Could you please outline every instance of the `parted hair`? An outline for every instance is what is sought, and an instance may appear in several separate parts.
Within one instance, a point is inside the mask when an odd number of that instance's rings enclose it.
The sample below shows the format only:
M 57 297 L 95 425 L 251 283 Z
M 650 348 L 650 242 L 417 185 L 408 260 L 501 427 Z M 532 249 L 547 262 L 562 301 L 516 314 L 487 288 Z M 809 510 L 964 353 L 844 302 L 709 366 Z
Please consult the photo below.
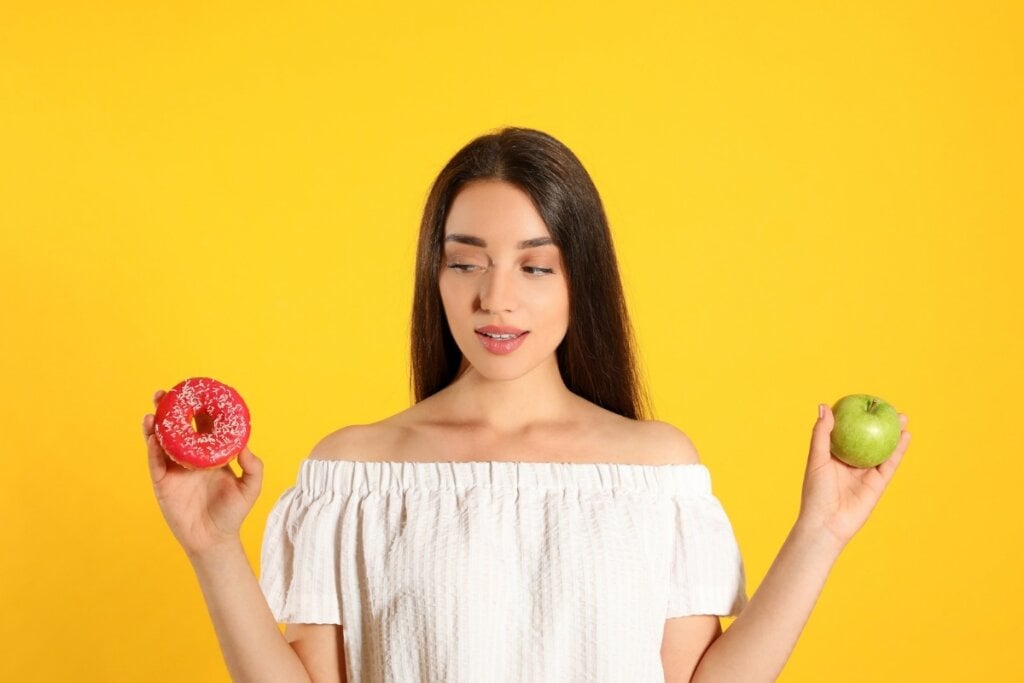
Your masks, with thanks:
M 584 166 L 570 149 L 549 134 L 529 128 L 507 127 L 471 140 L 450 159 L 432 184 L 424 208 L 418 240 L 411 331 L 411 384 L 416 403 L 447 387 L 457 376 L 463 358 L 448 325 L 439 289 L 445 222 L 454 199 L 462 187 L 473 180 L 498 180 L 513 184 L 529 195 L 561 253 L 568 285 L 569 316 L 567 333 L 555 351 L 562 379 L 570 391 L 608 410 L 633 419 L 645 419 L 651 415 L 650 401 L 638 367 L 635 341 L 628 314 L 609 226 L 598 191 Z

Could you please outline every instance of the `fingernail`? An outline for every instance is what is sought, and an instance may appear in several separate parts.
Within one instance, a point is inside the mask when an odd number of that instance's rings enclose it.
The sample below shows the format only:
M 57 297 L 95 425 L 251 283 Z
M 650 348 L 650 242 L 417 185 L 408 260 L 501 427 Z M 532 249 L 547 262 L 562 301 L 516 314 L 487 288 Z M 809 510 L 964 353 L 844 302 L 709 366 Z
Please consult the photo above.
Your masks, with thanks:
M 819 418 L 823 418 L 824 412 L 824 405 L 819 403 L 818 409 L 819 413 Z

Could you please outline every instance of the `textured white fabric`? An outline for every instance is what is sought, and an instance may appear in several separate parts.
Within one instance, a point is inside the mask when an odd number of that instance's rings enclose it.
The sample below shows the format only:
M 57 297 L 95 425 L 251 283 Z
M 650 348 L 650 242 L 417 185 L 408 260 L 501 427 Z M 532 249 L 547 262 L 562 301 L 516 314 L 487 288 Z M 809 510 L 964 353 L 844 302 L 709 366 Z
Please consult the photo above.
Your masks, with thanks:
M 283 492 L 268 517 L 261 552 L 260 586 L 278 623 L 343 623 L 348 681 L 664 681 L 660 652 L 666 618 L 692 614 L 737 615 L 747 602 L 743 564 L 731 524 L 711 488 L 710 473 L 703 464 L 652 465 L 503 462 L 383 462 L 308 460 L 302 461 L 296 485 Z

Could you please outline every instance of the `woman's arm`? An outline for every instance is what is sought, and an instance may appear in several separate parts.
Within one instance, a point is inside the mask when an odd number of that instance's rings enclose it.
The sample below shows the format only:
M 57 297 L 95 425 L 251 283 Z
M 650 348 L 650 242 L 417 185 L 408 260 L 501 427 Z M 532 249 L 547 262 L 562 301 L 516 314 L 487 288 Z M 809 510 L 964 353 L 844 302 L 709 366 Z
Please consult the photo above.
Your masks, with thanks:
M 239 535 L 240 526 L 261 492 L 263 463 L 245 446 L 237 458 L 243 474 L 237 477 L 229 465 L 207 470 L 187 470 L 169 458 L 157 441 L 153 413 L 143 417 L 143 435 L 147 445 L 148 463 L 155 496 L 170 529 L 184 550 L 196 573 L 229 673 L 234 681 L 310 682 L 310 678 L 298 655 L 280 631 L 245 554 Z M 154 393 L 153 404 L 157 405 L 165 392 Z
M 847 543 L 863 525 L 891 479 L 909 445 L 910 433 L 905 430 L 907 418 L 901 414 L 902 435 L 892 455 L 877 467 L 860 469 L 848 466 L 830 454 L 830 437 L 835 418 L 827 405 L 821 405 L 812 435 L 798 519 L 757 591 L 729 628 L 709 646 L 694 672 L 693 680 L 698 682 L 757 681 L 775 681 L 789 658 L 819 596 L 832 566 Z
M 299 657 L 314 683 L 348 683 L 345 650 L 344 627 L 338 624 L 287 623 L 284 634 L 286 639 Z
M 238 539 L 188 555 L 196 574 L 229 672 L 234 682 L 295 682 L 310 683 L 311 679 L 296 652 L 280 631 L 267 603 L 240 541 Z
M 830 571 L 842 548 L 825 535 L 798 522 L 793 528 L 760 586 L 736 619 L 711 645 L 701 659 L 692 680 L 696 682 L 757 681 L 775 681 L 788 660 L 820 594 Z

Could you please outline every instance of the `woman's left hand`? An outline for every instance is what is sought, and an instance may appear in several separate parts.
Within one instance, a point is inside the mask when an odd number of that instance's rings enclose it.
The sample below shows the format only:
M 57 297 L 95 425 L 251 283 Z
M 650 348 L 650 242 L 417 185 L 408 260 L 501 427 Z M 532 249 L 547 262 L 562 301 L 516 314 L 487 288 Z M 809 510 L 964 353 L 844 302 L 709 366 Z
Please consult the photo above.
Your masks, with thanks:
M 897 469 L 909 444 L 911 434 L 906 430 L 907 416 L 900 413 L 901 430 L 900 439 L 891 456 L 876 467 L 858 468 L 847 465 L 830 453 L 830 436 L 835 421 L 830 407 L 823 404 L 824 415 L 818 419 L 813 430 L 804 482 L 798 523 L 825 530 L 833 535 L 843 547 L 863 525 Z

